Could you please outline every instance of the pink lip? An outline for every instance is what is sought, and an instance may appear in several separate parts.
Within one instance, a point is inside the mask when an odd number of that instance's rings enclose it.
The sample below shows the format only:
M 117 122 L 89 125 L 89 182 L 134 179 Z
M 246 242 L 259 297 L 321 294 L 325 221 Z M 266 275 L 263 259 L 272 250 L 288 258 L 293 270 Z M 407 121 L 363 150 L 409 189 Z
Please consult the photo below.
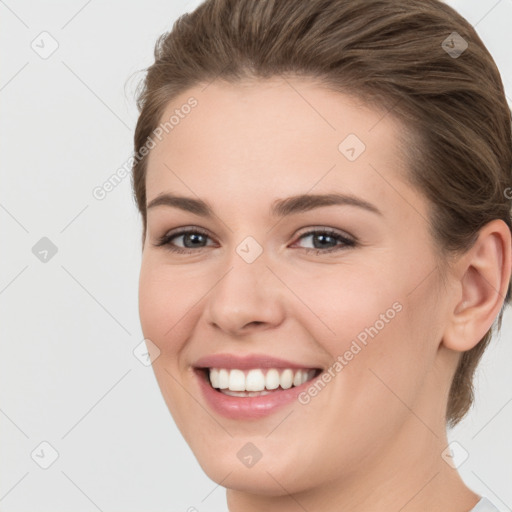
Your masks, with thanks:
M 292 403 L 298 399 L 298 395 L 308 387 L 317 377 L 299 386 L 280 391 L 276 391 L 264 396 L 246 397 L 237 397 L 225 395 L 211 386 L 204 371 L 196 370 L 200 385 L 201 390 L 206 401 L 213 410 L 221 415 L 231 419 L 259 419 L 272 413 L 288 404 Z
M 232 419 L 257 419 L 267 416 L 279 409 L 298 400 L 298 395 L 309 387 L 321 374 L 302 384 L 285 390 L 275 391 L 263 396 L 245 397 L 238 397 L 226 395 L 212 387 L 208 379 L 207 368 L 235 368 L 239 369 L 262 368 L 289 368 L 296 369 L 309 368 L 306 366 L 266 356 L 249 356 L 243 357 L 220 354 L 203 358 L 196 362 L 194 372 L 198 379 L 200 388 L 205 400 L 212 410 L 225 417 Z
M 199 368 L 216 368 L 235 369 L 270 368 L 311 369 L 320 367 L 316 367 L 293 362 L 278 358 L 271 357 L 267 355 L 252 355 L 242 356 L 231 354 L 217 354 L 204 357 L 195 362 L 194 367 Z

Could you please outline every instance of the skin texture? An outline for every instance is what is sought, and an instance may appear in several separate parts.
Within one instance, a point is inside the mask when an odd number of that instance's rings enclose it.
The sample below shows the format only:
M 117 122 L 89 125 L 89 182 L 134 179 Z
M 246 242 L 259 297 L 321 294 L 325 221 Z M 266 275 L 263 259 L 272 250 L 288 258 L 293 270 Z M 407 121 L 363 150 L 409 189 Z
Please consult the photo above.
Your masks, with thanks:
M 404 180 L 406 170 L 396 145 L 400 126 L 391 116 L 365 107 L 361 102 L 303 79 L 275 79 L 234 85 L 218 81 L 188 90 L 169 104 L 163 120 L 194 95 L 199 104 L 150 151 L 146 184 L 148 202 L 165 192 L 206 200 L 217 215 L 210 220 L 166 205 L 149 209 L 140 277 L 139 308 L 143 332 L 161 351 L 152 365 L 164 398 L 173 418 L 207 475 L 226 488 L 230 512 L 271 511 L 469 511 L 479 500 L 441 456 L 446 446 L 445 411 L 450 383 L 461 351 L 470 349 L 481 339 L 499 312 L 510 276 L 510 233 L 503 221 L 493 221 L 484 228 L 475 246 L 451 266 L 446 283 L 441 281 L 436 253 L 427 228 L 427 201 Z M 397 301 L 402 308 L 307 406 L 295 402 L 259 420 L 232 420 L 216 414 L 205 402 L 191 368 L 198 358 L 216 353 L 269 354 L 313 367 L 328 368 L 339 355 L 343 355 L 357 335 L 373 324 Z M 300 193 L 351 193 L 377 206 L 382 216 L 348 205 L 326 206 L 280 219 L 268 216 L 272 201 Z M 188 244 L 190 254 L 177 254 L 154 244 L 169 231 L 186 226 L 201 228 L 209 233 L 201 249 Z M 360 242 L 329 254 L 306 252 L 307 248 L 321 248 L 312 236 L 300 237 L 311 228 L 332 228 Z M 356 134 L 367 148 L 355 161 L 349 161 L 337 148 L 348 134 Z M 239 256 L 235 248 L 249 235 L 259 243 L 264 252 L 250 265 Z M 251 469 L 243 466 L 236 453 L 251 441 L 263 455 Z M 184 237 L 176 236 L 173 244 L 184 249 Z

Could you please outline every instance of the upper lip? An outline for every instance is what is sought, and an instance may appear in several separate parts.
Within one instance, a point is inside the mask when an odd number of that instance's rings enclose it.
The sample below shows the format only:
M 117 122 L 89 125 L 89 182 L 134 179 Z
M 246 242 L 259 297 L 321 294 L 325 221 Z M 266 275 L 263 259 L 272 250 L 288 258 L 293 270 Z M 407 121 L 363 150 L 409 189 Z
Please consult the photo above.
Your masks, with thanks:
M 279 368 L 302 369 L 318 369 L 319 367 L 308 364 L 298 363 L 266 355 L 252 354 L 243 356 L 225 353 L 227 354 L 216 354 L 203 357 L 196 361 L 193 366 L 197 368 L 214 368 L 237 369 L 266 368 Z

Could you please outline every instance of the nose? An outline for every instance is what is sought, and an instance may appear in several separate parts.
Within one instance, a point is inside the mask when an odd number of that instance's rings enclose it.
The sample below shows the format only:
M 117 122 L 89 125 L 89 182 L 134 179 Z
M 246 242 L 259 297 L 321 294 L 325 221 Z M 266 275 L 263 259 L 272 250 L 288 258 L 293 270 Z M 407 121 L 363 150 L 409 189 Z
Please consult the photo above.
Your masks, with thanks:
M 248 263 L 238 256 L 238 254 L 234 254 L 228 269 L 219 280 L 208 295 L 208 301 L 205 310 L 209 324 L 231 336 L 239 336 L 259 330 L 264 330 L 277 327 L 284 321 L 285 315 L 283 283 L 267 268 L 264 254 L 252 263 Z

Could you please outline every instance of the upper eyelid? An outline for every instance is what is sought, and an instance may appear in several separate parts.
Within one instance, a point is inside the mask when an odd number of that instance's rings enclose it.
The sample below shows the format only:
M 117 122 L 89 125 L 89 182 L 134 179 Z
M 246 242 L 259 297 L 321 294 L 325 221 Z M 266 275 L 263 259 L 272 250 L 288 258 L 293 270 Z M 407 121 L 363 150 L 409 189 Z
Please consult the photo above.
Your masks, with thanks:
M 358 238 L 342 229 L 325 226 L 314 225 L 301 229 L 298 233 L 294 235 L 294 239 L 297 241 L 304 237 L 313 235 L 319 232 L 323 233 L 325 232 L 330 235 L 336 235 L 340 237 L 349 240 L 354 243 L 358 243 Z M 191 233 L 199 233 L 215 241 L 217 240 L 211 235 L 208 229 L 191 226 L 185 226 L 180 228 L 176 228 L 176 231 L 172 230 L 165 233 L 163 236 L 158 238 L 159 240 L 166 239 L 170 240 L 176 237 L 182 236 Z
M 301 228 L 298 232 L 296 236 L 306 234 L 312 231 L 332 231 L 338 234 L 342 235 L 346 235 L 348 237 L 357 238 L 342 229 L 323 225 L 313 225 L 305 228 Z M 177 236 L 181 234 L 192 232 L 198 232 L 214 238 L 208 229 L 195 226 L 183 226 L 172 230 L 166 231 L 163 236 Z

